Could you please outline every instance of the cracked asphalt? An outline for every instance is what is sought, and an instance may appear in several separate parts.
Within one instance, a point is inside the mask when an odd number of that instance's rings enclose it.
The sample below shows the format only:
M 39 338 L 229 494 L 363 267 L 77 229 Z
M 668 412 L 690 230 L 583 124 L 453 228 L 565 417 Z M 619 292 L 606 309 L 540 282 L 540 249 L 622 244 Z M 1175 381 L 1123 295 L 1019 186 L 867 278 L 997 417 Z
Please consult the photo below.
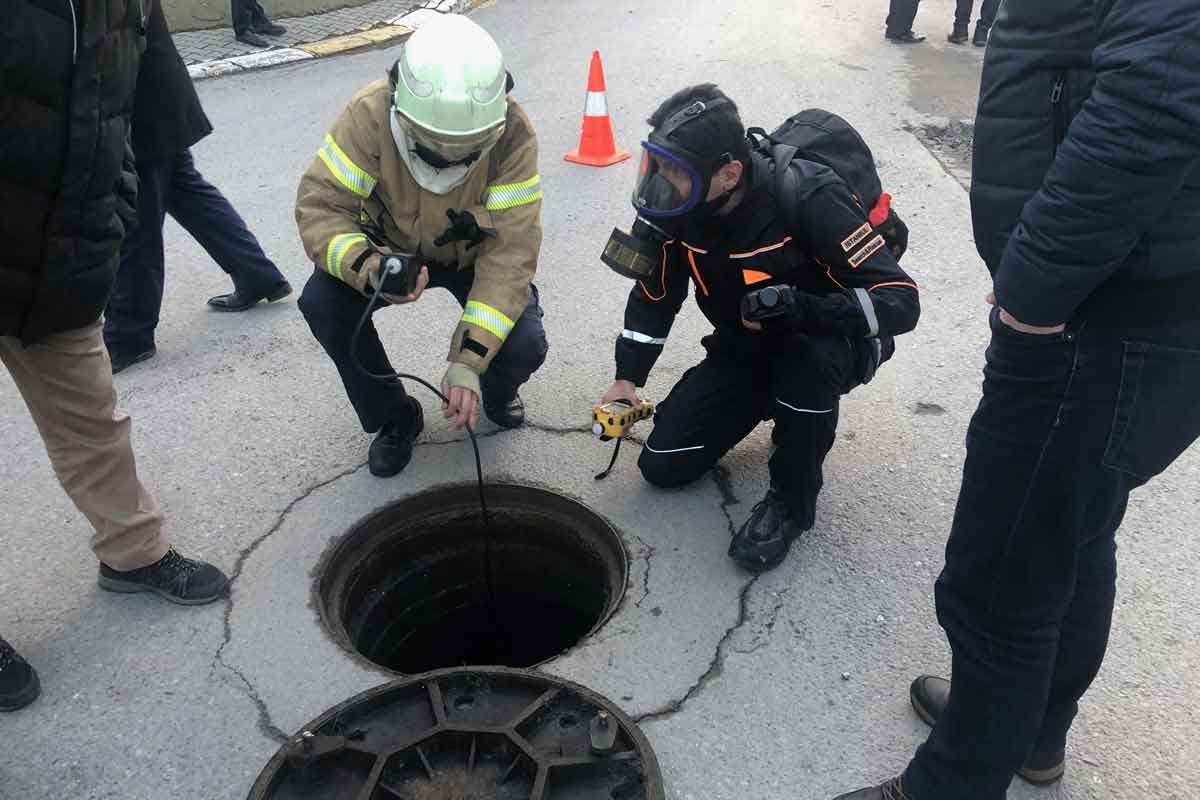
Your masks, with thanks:
M 930 153 L 910 131 L 970 119 L 980 54 L 944 45 L 952 3 L 925 0 L 917 24 L 932 40 L 917 51 L 883 45 L 884 0 L 710 3 L 681 0 L 503 0 L 476 15 L 498 38 L 541 140 L 546 233 L 539 276 L 551 346 L 549 361 L 523 393 L 534 425 L 517 433 L 485 428 L 479 442 L 488 479 L 551 488 L 586 502 L 620 529 L 631 557 L 628 590 L 613 618 L 591 638 L 542 668 L 602 692 L 640 722 L 658 755 L 672 800 L 823 800 L 899 771 L 925 732 L 907 707 L 907 682 L 919 672 L 946 670 L 949 654 L 933 613 L 932 590 L 956 497 L 964 431 L 977 398 L 986 327 L 986 273 L 974 253 L 960 163 Z M 282 739 L 337 702 L 388 677 L 344 651 L 324 632 L 312 602 L 313 571 L 332 541 L 372 510 L 427 487 L 473 479 L 471 448 L 444 425 L 422 389 L 428 425 L 410 467 L 397 480 L 377 481 L 363 467 L 366 445 L 336 375 L 291 300 L 242 315 L 209 314 L 204 299 L 228 289 L 225 276 L 173 222 L 167 225 L 167 287 L 155 358 L 117 377 L 122 404 L 132 415 L 140 472 L 168 514 L 169 533 L 183 551 L 221 563 L 235 578 L 231 600 L 195 610 L 97 590 L 86 524 L 57 486 L 39 438 L 6 374 L 0 375 L 0 543 L 0 631 L 40 669 L 45 695 L 29 710 L 0 716 L 0 799 L 240 800 Z M 612 349 L 628 284 L 597 261 L 611 226 L 629 224 L 633 163 L 598 171 L 562 163 L 577 141 L 591 49 L 602 51 L 617 143 L 635 149 L 646 117 L 666 94 L 686 84 L 713 79 L 735 96 L 748 123 L 769 126 L 804 106 L 821 105 L 849 116 L 873 146 L 884 181 L 913 232 L 906 265 L 922 285 L 924 317 L 874 383 L 847 397 L 814 531 L 802 538 L 784 567 L 756 578 L 740 572 L 724 557 L 728 537 L 764 492 L 770 428 L 762 425 L 707 478 L 679 491 L 658 492 L 639 480 L 632 442 L 607 481 L 592 480 L 611 452 L 587 434 L 587 410 L 612 377 Z M 1110 655 L 1073 732 L 1064 784 L 1046 791 L 1015 783 L 1010 798 L 1190 798 L 1200 778 L 1197 726 L 1200 618 L 1195 586 L 1200 455 L 1193 452 L 1133 501 L 1121 537 L 1121 578 Z M 395 51 L 380 51 L 201 82 L 200 93 L 217 132 L 194 148 L 199 168 L 227 194 L 299 291 L 310 271 L 291 219 L 296 184 L 335 115 L 358 87 L 383 74 Z M 430 293 L 414 306 L 377 316 L 395 366 L 436 380 L 458 308 L 446 293 Z M 704 318 L 690 305 L 680 317 L 646 394 L 660 400 L 677 376 L 700 357 Z

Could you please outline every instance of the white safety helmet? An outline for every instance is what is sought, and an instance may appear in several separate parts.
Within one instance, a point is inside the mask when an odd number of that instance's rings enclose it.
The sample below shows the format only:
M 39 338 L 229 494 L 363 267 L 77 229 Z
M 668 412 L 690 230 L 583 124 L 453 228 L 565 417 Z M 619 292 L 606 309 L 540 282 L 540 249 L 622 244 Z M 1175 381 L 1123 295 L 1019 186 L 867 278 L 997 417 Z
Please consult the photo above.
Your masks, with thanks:
M 497 142 L 502 134 L 507 113 L 507 74 L 499 48 L 491 36 L 477 24 L 462 15 L 444 13 L 425 23 L 404 42 L 392 75 L 394 86 L 393 107 L 396 120 L 415 155 L 437 170 L 470 165 Z

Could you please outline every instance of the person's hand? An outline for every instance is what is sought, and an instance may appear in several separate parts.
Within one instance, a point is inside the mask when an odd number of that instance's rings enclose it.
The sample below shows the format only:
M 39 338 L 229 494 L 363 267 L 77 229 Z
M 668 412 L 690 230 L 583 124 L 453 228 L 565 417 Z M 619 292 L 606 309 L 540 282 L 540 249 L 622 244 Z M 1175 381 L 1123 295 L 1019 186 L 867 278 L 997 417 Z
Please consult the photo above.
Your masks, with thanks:
M 752 331 L 762 331 L 762 323 L 760 322 L 746 320 L 743 316 L 742 319 L 742 325 L 746 328 Z
M 1001 323 L 1019 332 L 1031 335 L 1050 335 L 1063 332 L 1066 327 L 1065 323 L 1051 326 L 1035 326 L 1022 323 L 1001 307 L 997 307 Z M 996 300 L 994 292 L 990 292 L 986 298 L 986 302 L 990 305 L 996 306 Z
M 422 266 L 418 275 L 417 281 L 413 292 L 407 295 L 398 295 L 387 293 L 380 295 L 389 303 L 395 305 L 411 303 L 417 301 L 429 283 L 429 275 L 427 267 Z
M 641 400 L 638 398 L 636 387 L 633 382 L 626 380 L 616 380 L 605 393 L 602 397 L 599 404 L 604 405 L 612 402 L 621 401 L 625 402 L 635 407 L 641 404 Z
M 453 362 L 446 372 L 441 385 L 442 394 L 448 399 L 443 408 L 444 417 L 452 421 L 454 427 L 460 429 L 466 426 L 471 430 L 475 429 L 479 410 L 480 384 L 479 375 L 464 365 Z

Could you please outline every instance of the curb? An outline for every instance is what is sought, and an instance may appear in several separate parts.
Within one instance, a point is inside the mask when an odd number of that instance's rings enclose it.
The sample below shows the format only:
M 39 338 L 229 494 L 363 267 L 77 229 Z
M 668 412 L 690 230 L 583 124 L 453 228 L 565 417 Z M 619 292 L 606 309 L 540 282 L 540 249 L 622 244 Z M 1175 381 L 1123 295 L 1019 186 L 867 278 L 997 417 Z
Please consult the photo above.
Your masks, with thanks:
M 496 0 L 428 0 L 424 6 L 388 20 L 382 20 L 375 27 L 353 33 L 333 36 L 326 39 L 285 48 L 274 49 L 223 59 L 212 60 L 189 65 L 188 72 L 194 81 L 248 71 L 262 69 L 315 58 L 323 58 L 381 45 L 407 35 L 417 29 L 433 15 L 448 13 L 464 13 L 492 3 Z

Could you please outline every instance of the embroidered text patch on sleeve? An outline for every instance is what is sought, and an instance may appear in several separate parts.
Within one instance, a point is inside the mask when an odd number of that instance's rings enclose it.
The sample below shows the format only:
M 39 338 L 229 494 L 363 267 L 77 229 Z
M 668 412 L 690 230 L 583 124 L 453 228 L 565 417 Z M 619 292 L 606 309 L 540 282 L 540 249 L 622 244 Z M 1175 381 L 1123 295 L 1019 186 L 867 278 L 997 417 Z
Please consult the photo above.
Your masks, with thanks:
M 878 234 L 872 240 L 857 253 L 850 258 L 849 262 L 852 267 L 856 268 L 868 259 L 884 246 L 885 242 L 882 236 Z
M 841 243 L 842 250 L 848 253 L 869 236 L 873 230 L 869 223 L 865 223 L 853 232 L 845 239 Z

